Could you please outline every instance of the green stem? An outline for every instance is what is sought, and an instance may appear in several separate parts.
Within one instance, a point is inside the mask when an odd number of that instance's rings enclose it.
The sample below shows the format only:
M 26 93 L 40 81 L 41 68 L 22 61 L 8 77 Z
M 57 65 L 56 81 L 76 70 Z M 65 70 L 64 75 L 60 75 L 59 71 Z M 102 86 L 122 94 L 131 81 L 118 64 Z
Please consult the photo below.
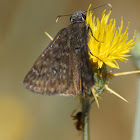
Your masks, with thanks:
M 90 100 L 83 97 L 81 97 L 82 108 L 83 118 L 83 140 L 90 140 L 89 135 L 89 116 L 90 104 L 91 106 Z
M 139 128 L 140 124 L 140 76 L 139 74 L 138 81 L 138 88 L 137 93 L 138 91 L 137 96 L 136 110 L 135 119 L 134 125 L 133 136 L 133 140 L 140 140 L 140 132 L 139 134 L 140 130 Z M 138 69 L 139 71 L 140 69 L 140 34 L 137 34 L 136 37 L 136 41 L 135 48 L 131 51 L 133 60 L 136 65 L 136 66 Z

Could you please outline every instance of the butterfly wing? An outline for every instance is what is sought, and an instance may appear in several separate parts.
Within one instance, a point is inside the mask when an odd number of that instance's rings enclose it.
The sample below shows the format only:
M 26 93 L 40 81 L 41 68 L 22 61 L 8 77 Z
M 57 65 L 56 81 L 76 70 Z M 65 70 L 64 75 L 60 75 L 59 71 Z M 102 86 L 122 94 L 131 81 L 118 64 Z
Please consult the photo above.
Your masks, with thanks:
M 72 95 L 76 94 L 75 88 L 73 84 L 72 83 L 72 73 L 71 60 L 72 58 L 70 45 L 70 41 L 68 37 L 68 33 L 69 33 L 67 28 L 63 28 L 65 29 L 60 30 L 54 39 L 47 48 L 39 57 L 29 72 L 26 76 L 23 83 L 24 83 L 25 88 L 33 92 L 41 93 L 44 94 L 44 93 L 49 94 L 65 94 L 63 95 L 72 94 Z
M 94 82 L 93 71 L 90 64 L 89 59 L 88 52 L 87 39 L 87 35 L 85 22 L 79 23 L 70 24 L 67 28 L 60 30 L 54 39 L 44 52 L 41 54 L 29 72 L 26 76 L 24 80 L 24 87 L 31 91 L 44 94 L 44 93 L 54 95 L 52 94 L 67 95 L 75 95 L 82 92 L 83 93 L 89 93 L 91 90 L 91 86 L 93 86 Z

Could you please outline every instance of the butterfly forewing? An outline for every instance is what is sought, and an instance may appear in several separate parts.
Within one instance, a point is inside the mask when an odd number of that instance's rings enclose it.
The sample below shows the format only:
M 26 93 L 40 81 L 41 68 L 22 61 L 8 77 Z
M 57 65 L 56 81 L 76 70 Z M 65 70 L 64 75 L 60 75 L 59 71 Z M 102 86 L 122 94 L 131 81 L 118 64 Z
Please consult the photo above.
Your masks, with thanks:
M 84 92 L 86 93 L 91 91 L 91 86 L 93 86 L 94 82 L 93 73 L 89 60 L 88 52 L 87 39 L 87 31 L 85 21 L 78 21 L 80 20 L 75 18 L 77 18 L 77 12 L 74 16 L 74 17 L 77 21 L 72 23 L 66 28 L 60 30 L 52 42 L 40 56 L 35 63 L 29 72 L 26 76 L 24 80 L 24 86 L 31 91 L 44 94 L 44 93 L 54 95 L 52 94 L 69 95 L 75 95 L 79 93 Z

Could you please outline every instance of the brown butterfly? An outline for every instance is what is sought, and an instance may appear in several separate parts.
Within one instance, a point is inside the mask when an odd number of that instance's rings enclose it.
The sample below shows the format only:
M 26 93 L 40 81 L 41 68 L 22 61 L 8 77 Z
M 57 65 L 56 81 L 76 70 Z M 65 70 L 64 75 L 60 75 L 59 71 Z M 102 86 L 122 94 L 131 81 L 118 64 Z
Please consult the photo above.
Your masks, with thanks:
M 89 49 L 87 44 L 88 38 L 88 30 L 87 26 L 85 22 L 86 18 L 85 12 L 81 11 L 76 11 L 70 18 L 70 25 L 66 28 L 64 28 L 58 32 L 58 33 L 50 44 L 38 58 L 29 72 L 26 76 L 23 83 L 24 83 L 25 88 L 33 92 L 50 95 L 63 95 L 67 96 L 72 95 L 76 95 L 80 93 L 86 93 L 84 94 L 91 92 L 91 88 L 94 84 L 94 77 L 93 70 L 90 63 L 89 59 L 89 55 L 88 53 Z

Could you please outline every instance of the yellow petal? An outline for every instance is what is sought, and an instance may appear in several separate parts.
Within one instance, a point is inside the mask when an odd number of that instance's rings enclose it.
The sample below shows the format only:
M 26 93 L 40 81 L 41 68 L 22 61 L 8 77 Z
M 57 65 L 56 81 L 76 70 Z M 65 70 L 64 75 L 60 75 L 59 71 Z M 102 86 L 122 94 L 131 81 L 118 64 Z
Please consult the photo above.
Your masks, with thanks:
M 90 56 L 90 61 L 92 58 L 92 62 L 98 64 L 98 68 L 100 68 L 102 67 L 104 63 L 110 67 L 119 69 L 119 66 L 116 60 L 123 62 L 126 62 L 127 59 L 124 57 L 128 57 L 131 56 L 126 53 L 129 53 L 135 43 L 134 40 L 134 36 L 132 39 L 128 40 L 128 32 L 129 22 L 127 27 L 124 32 L 125 33 L 122 33 L 123 27 L 123 19 L 121 19 L 121 24 L 117 31 L 116 28 L 116 23 L 115 19 L 111 19 L 109 22 L 109 16 L 110 18 L 111 11 L 107 14 L 105 14 L 106 10 L 104 10 L 102 14 L 102 17 L 100 21 L 99 18 L 97 18 L 93 17 L 93 13 L 90 11 L 87 12 L 87 16 L 86 23 L 91 28 L 92 32 L 92 35 L 90 30 L 89 32 L 88 47 L 93 55 L 89 54 Z M 90 9 L 91 5 L 90 5 L 88 10 Z

